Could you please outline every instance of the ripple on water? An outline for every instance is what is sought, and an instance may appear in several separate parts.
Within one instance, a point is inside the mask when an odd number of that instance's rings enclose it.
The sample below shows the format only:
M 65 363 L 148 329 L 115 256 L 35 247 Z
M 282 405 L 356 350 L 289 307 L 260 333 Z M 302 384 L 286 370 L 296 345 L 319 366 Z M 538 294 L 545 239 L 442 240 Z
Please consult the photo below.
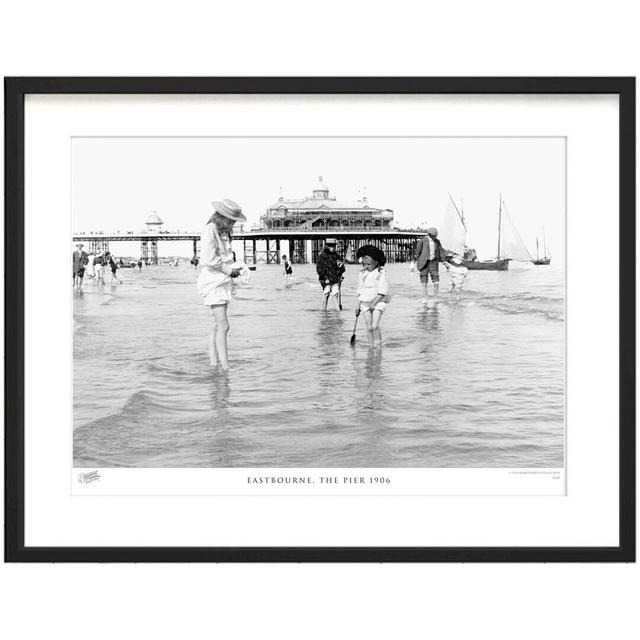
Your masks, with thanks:
M 546 280 L 524 292 L 509 272 L 499 279 L 472 276 L 459 304 L 417 302 L 421 295 L 418 280 L 408 277 L 405 265 L 389 265 L 394 295 L 382 319 L 383 349 L 368 348 L 364 323 L 359 319 L 355 344 L 351 344 L 357 269 L 349 267 L 343 289 L 344 312 L 321 312 L 322 299 L 312 265 L 295 265 L 301 279 L 283 291 L 280 267 L 265 265 L 254 275 L 253 286 L 234 299 L 230 308 L 229 354 L 233 369 L 227 373 L 208 364 L 207 335 L 212 319 L 194 291 L 197 272 L 176 270 L 164 275 L 153 268 L 127 275 L 128 286 L 104 293 L 91 289 L 74 299 L 74 460 L 89 466 L 256 466 L 349 467 L 554 466 L 562 463 L 564 452 L 564 355 L 563 288 Z

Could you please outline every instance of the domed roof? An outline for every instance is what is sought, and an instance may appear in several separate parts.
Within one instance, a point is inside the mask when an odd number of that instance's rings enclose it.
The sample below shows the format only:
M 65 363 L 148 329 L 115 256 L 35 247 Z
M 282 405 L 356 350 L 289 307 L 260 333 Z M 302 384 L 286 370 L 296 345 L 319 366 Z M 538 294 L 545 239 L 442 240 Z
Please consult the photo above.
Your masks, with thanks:
M 319 177 L 319 183 L 315 186 L 313 190 L 316 191 L 329 191 L 329 189 L 328 185 L 324 182 L 322 177 Z
M 319 178 L 319 183 L 315 186 L 313 190 L 312 197 L 315 200 L 327 200 L 329 197 L 329 189 L 327 185 L 323 180 L 322 175 Z
M 163 222 L 160 218 L 156 213 L 152 213 L 148 218 L 147 217 L 146 224 L 163 224 Z

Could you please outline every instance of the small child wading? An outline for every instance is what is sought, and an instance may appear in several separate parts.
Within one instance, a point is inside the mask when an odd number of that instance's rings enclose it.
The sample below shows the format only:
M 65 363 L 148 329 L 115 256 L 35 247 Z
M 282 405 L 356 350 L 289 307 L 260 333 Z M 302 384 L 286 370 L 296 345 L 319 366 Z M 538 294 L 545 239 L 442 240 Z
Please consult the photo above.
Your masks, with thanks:
M 336 252 L 337 241 L 333 238 L 327 238 L 325 241 L 325 247 L 318 255 L 316 266 L 316 270 L 323 293 L 323 310 L 327 310 L 329 299 L 333 300 L 333 305 L 336 310 L 342 310 L 341 299 L 341 284 L 345 271 L 345 267 L 341 258 Z
M 459 301 L 463 284 L 467 276 L 468 269 L 464 264 L 462 258 L 456 255 L 452 255 L 444 264 L 449 274 L 449 302 L 455 293 L 456 301 Z
M 290 260 L 288 259 L 286 255 L 282 255 L 282 260 L 284 267 L 284 286 L 286 289 L 289 285 L 293 274 L 292 264 Z
M 362 259 L 363 268 L 360 272 L 358 289 L 359 301 L 356 311 L 356 317 L 363 311 L 367 329 L 369 346 L 381 347 L 381 339 L 380 322 L 389 298 L 389 282 L 388 273 L 384 268 L 386 258 L 381 250 L 372 245 L 364 245 L 358 249 L 356 256 Z
M 96 285 L 104 284 L 104 266 L 106 262 L 103 252 L 99 252 L 95 257 L 93 262 L 96 278 Z

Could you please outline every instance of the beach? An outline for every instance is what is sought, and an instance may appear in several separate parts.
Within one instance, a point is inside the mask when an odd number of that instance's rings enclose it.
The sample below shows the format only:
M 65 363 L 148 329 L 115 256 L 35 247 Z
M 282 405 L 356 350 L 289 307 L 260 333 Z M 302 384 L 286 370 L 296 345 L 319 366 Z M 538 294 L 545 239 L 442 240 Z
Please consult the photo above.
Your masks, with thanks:
M 259 264 L 248 288 L 240 289 L 229 307 L 229 373 L 209 367 L 207 347 L 210 313 L 196 293 L 197 271 L 184 259 L 177 268 L 165 265 L 119 270 L 122 285 L 98 287 L 86 277 L 82 293 L 73 295 L 74 467 L 410 467 L 541 468 L 564 466 L 564 406 L 565 378 L 564 269 L 562 265 L 518 267 L 514 262 L 506 272 L 470 271 L 459 303 L 447 303 L 447 272 L 441 267 L 440 301 L 423 302 L 418 276 L 405 264 L 388 264 L 392 298 L 382 319 L 382 349 L 368 347 L 363 318 L 359 320 L 356 343 L 351 344 L 359 265 L 348 265 L 342 289 L 343 311 L 321 311 L 322 295 L 313 264 L 295 264 L 291 287 L 284 289 L 283 266 Z

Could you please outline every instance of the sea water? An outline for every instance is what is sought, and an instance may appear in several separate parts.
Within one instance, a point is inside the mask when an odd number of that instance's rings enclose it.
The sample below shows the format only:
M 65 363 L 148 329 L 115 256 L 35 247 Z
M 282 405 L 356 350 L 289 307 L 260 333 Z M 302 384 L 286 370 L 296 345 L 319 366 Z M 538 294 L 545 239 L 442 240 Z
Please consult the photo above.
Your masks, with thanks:
M 404 264 L 388 264 L 392 298 L 381 320 L 382 348 L 369 348 L 363 316 L 358 321 L 355 344 L 350 341 L 355 319 L 358 265 L 348 266 L 342 289 L 342 311 L 322 311 L 322 296 L 313 265 L 294 265 L 294 278 L 285 289 L 282 265 L 259 264 L 249 287 L 240 289 L 229 308 L 229 373 L 210 367 L 206 344 L 211 314 L 195 290 L 198 271 L 185 260 L 177 267 L 161 265 L 118 271 L 123 284 L 99 285 L 86 277 L 82 293 L 74 293 L 74 466 L 117 467 L 561 467 L 564 463 L 564 271 L 561 265 L 540 266 L 511 264 L 507 272 L 470 271 L 459 303 L 447 303 L 447 273 L 442 267 L 440 300 L 424 302 L 418 276 Z

